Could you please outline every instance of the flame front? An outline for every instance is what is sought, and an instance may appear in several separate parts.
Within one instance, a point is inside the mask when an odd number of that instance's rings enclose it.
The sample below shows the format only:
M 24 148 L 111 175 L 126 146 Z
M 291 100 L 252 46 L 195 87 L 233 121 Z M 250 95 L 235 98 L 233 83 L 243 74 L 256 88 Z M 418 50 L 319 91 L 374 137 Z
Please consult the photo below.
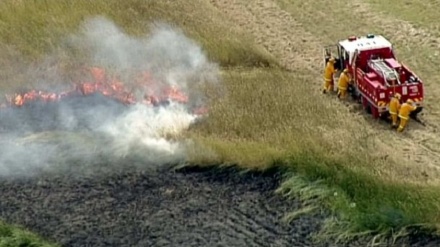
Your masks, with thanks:
M 104 69 L 97 67 L 93 67 L 88 70 L 92 76 L 92 81 L 77 83 L 75 87 L 71 90 L 59 93 L 55 93 L 32 90 L 24 93 L 17 93 L 12 97 L 9 95 L 5 95 L 9 106 L 20 107 L 30 102 L 40 101 L 43 102 L 54 102 L 70 96 L 79 95 L 85 96 L 97 93 L 113 98 L 127 105 L 139 103 L 155 106 L 167 102 L 172 101 L 184 104 L 188 103 L 189 99 L 188 96 L 176 87 L 172 86 L 165 87 L 158 92 L 153 90 L 154 86 L 157 85 L 149 72 L 142 72 L 136 81 L 136 86 L 144 90 L 144 94 L 141 99 L 136 99 L 134 93 L 127 89 L 122 82 L 114 78 L 110 78 L 106 73 Z M 205 108 L 194 109 L 194 114 L 205 114 L 208 110 Z M 6 107 L 6 105 L 1 105 L 0 108 Z

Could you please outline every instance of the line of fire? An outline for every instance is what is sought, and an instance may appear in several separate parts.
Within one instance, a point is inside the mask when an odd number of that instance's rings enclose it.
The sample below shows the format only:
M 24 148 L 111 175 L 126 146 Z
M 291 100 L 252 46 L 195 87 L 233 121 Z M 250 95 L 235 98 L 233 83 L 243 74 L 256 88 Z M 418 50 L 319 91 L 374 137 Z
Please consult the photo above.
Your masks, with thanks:
M 149 72 L 142 72 L 136 81 L 136 86 L 140 88 L 144 93 L 142 99 L 138 100 L 132 90 L 128 90 L 121 81 L 112 76 L 108 76 L 104 68 L 97 67 L 93 67 L 88 69 L 92 76 L 92 81 L 77 83 L 73 89 L 59 93 L 50 92 L 46 92 L 38 90 L 32 90 L 22 93 L 15 93 L 15 95 L 5 95 L 6 99 L 6 103 L 1 104 L 0 108 L 15 107 L 21 107 L 29 103 L 36 102 L 54 102 L 59 101 L 66 97 L 85 96 L 99 93 L 105 96 L 110 97 L 126 105 L 130 105 L 139 103 L 152 106 L 159 106 L 168 104 L 171 101 L 183 104 L 187 104 L 189 100 L 188 96 L 176 87 L 172 86 L 160 87 L 161 90 L 157 90 L 157 82 L 154 80 Z M 199 107 L 193 110 L 193 114 L 202 115 L 208 112 L 206 107 Z

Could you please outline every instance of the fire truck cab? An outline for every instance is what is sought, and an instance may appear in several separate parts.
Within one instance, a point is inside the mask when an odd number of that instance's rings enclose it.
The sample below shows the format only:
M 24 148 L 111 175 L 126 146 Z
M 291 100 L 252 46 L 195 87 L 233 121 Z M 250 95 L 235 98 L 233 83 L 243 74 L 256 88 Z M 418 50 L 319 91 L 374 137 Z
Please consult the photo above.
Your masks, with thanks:
M 331 45 L 324 47 L 324 67 L 331 56 L 336 59 L 335 67 L 340 72 L 336 74 L 335 83 L 341 70 L 347 68 L 352 76 L 353 83 L 349 90 L 350 95 L 356 100 L 363 105 L 364 109 L 375 118 L 384 117 L 388 117 L 388 105 L 391 98 L 395 93 L 400 93 L 402 103 L 411 98 L 417 106 L 417 110 L 413 112 L 411 116 L 415 118 L 423 109 L 423 104 L 424 90 L 423 81 L 405 65 L 397 60 L 394 53 L 392 44 L 384 37 L 380 35 L 367 34 L 369 35 L 359 37 L 353 36 L 340 41 L 335 45 Z

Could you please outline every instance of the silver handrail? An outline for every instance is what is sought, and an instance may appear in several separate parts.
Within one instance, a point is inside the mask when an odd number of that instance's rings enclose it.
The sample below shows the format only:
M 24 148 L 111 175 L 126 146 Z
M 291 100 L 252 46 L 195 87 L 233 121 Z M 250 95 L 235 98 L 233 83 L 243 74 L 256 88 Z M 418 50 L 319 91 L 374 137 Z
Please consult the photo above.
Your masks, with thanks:
M 371 60 L 369 61 L 370 67 L 372 64 L 375 69 L 380 70 L 383 76 L 383 79 L 385 83 L 385 85 L 390 86 L 390 85 L 387 80 L 388 79 L 387 75 L 388 76 L 392 75 L 390 74 L 391 72 L 393 76 L 394 74 L 394 78 L 390 78 L 396 80 L 398 85 L 401 85 L 401 82 L 399 76 L 396 71 L 395 69 L 387 67 L 385 68 L 386 65 L 384 64 L 378 64 L 384 60 Z M 390 73 L 385 73 L 385 71 L 386 70 Z

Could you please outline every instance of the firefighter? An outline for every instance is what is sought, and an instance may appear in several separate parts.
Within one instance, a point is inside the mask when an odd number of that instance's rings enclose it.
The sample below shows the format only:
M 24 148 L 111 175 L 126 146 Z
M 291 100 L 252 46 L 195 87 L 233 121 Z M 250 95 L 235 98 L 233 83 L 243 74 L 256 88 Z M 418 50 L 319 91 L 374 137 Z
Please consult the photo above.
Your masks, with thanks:
M 395 93 L 391 99 L 389 105 L 389 113 L 391 117 L 392 123 L 392 128 L 397 128 L 398 114 L 401 107 L 401 101 L 400 103 L 401 97 L 402 96 L 398 93 Z
M 351 77 L 350 77 L 348 69 L 344 69 L 340 75 L 338 82 L 338 95 L 337 93 L 338 98 L 346 100 L 347 92 L 349 84 L 351 84 Z
M 326 93 L 330 91 L 332 92 L 334 91 L 334 87 L 333 76 L 335 72 L 335 68 L 334 65 L 336 61 L 334 57 L 331 57 L 327 63 L 324 73 L 324 84 L 323 93 Z
M 414 104 L 413 100 L 409 99 L 405 102 L 407 103 L 403 103 L 399 111 L 400 124 L 397 130 L 398 132 L 402 132 L 405 128 L 409 120 L 409 116 L 411 112 L 417 109 L 417 108 Z

